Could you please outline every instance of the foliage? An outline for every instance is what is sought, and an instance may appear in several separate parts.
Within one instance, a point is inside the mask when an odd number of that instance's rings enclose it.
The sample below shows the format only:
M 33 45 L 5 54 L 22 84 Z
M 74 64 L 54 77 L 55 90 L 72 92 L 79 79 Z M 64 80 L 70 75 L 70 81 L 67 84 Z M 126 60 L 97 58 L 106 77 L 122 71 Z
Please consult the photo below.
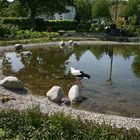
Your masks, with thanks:
M 28 17 L 28 13 L 26 12 L 26 8 L 22 6 L 19 0 L 14 0 L 8 9 L 8 16 L 6 17 Z
M 41 31 L 48 31 L 48 29 L 49 27 L 51 31 L 66 30 L 75 30 L 77 27 L 77 23 L 76 21 L 66 20 L 54 20 L 44 21 L 41 19 L 35 19 L 35 26 L 34 30 Z M 32 29 L 31 20 L 27 18 L 3 18 L 2 21 L 3 24 L 12 24 L 18 27 L 20 29 L 18 30 L 23 30 Z
M 18 27 L 20 29 L 18 30 L 22 30 L 31 29 L 32 28 L 31 21 L 30 19 L 26 18 L 2 18 L 2 23 L 5 24 L 13 24 L 13 25 Z M 41 19 L 35 19 L 35 26 L 34 30 L 36 30 L 40 31 L 45 30 L 45 24 L 43 20 Z
M 121 28 L 125 26 L 126 25 L 126 21 L 124 17 L 118 17 L 116 23 L 117 27 L 121 27 Z
M 36 38 L 49 37 L 47 38 L 57 37 L 58 35 L 58 33 L 50 32 L 52 33 L 45 32 L 41 32 L 29 30 L 18 30 L 20 31 L 16 31 L 15 34 L 15 38 L 22 39 L 23 39 L 27 38 L 25 39 L 30 38 Z
M 136 15 L 137 17 L 139 15 L 140 11 L 140 1 L 138 0 L 129 0 L 128 3 L 123 12 L 125 17 L 126 15 L 127 17 Z
M 100 124 L 92 123 L 88 121 L 83 122 L 79 119 L 73 119 L 69 116 L 65 116 L 62 114 L 57 114 L 49 116 L 46 114 L 42 114 L 38 108 L 34 108 L 36 109 L 30 109 L 26 111 L 22 112 L 16 111 L 0 111 L 0 138 L 4 140 L 7 139 L 32 139 L 39 140 L 43 139 L 48 140 L 52 139 L 55 140 L 92 140 L 96 139 L 105 140 L 122 140 L 126 139 L 133 140 L 137 140 L 140 138 L 140 134 L 138 130 L 135 129 L 127 130 L 123 128 L 113 128 L 110 126 L 104 124 Z
M 111 16 L 110 11 L 109 7 L 110 9 L 110 4 L 108 0 L 95 0 L 93 3 L 92 10 L 92 14 L 93 18 L 107 18 L 108 19 L 109 18 L 110 20 Z
M 79 23 L 76 29 L 78 32 L 88 32 L 90 29 L 91 23 L 87 22 L 85 23 Z
M 47 15 L 48 16 L 52 15 L 56 12 L 60 13 L 63 12 L 67 12 L 65 8 L 65 5 L 70 4 L 72 4 L 72 0 L 53 0 L 53 2 L 49 0 L 40 0 L 42 1 L 38 0 L 14 0 L 16 1 L 12 4 L 14 5 L 18 5 L 16 4 L 20 5 L 20 9 L 24 11 L 25 14 L 26 12 L 26 16 L 28 16 L 30 18 L 32 26 L 34 29 L 35 21 L 35 17 L 36 17 L 43 14 L 43 15 Z M 16 7 L 15 10 L 17 12 L 19 11 L 18 6 L 14 6 L 12 7 Z
M 0 16 L 4 16 L 6 13 L 9 6 L 9 2 L 6 0 L 0 0 Z
M 75 0 L 74 4 L 75 4 L 76 11 L 76 15 L 75 19 L 80 22 L 87 22 L 87 20 L 91 20 L 92 17 L 91 12 L 91 4 L 87 1 L 89 0 Z
M 100 24 L 91 24 L 91 26 L 90 31 L 95 32 L 93 33 L 104 32 L 104 26 Z
M 17 30 L 19 29 L 15 26 L 11 24 L 7 24 L 7 25 L 0 24 L 0 37 L 3 38 L 9 38 L 22 39 L 37 38 L 45 38 L 43 37 L 51 39 L 52 38 L 56 38 L 58 35 L 58 33 L 53 32 L 49 33 L 51 32 L 45 32 L 41 31 L 43 32 L 35 31 L 31 30 L 33 29 L 29 30 Z
M 51 27 L 52 32 L 53 31 L 64 30 L 75 30 L 77 27 L 78 23 L 76 21 L 66 20 L 48 20 L 50 21 L 46 21 L 45 24 L 47 28 L 50 27 Z
M 15 33 L 18 29 L 19 28 L 11 24 L 4 25 L 6 24 L 0 24 L 0 38 L 4 37 L 8 37 L 8 35 L 15 35 Z

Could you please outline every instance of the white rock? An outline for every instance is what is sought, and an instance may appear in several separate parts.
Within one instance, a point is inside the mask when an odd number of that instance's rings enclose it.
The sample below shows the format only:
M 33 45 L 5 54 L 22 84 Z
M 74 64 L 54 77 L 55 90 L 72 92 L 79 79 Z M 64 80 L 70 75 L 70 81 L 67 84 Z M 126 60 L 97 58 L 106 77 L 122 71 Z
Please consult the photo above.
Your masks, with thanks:
M 82 100 L 82 97 L 80 93 L 80 89 L 78 85 L 73 85 L 70 89 L 68 93 L 68 96 L 71 102 L 78 102 Z
M 79 45 L 75 42 L 73 42 L 72 46 L 74 47 Z
M 6 88 L 11 89 L 23 89 L 23 83 L 17 78 L 13 76 L 9 76 L 7 77 L 6 77 L 2 80 L 0 81 L 0 85 Z
M 21 52 L 20 55 L 23 56 L 31 56 L 32 54 L 32 52 L 28 51 L 23 51 L 25 52 Z
M 69 44 L 70 46 L 73 44 L 73 40 L 69 40 L 68 42 L 68 46 Z
M 23 48 L 22 44 L 15 44 L 15 49 L 17 50 L 21 50 Z
M 62 88 L 58 86 L 54 86 L 47 92 L 46 96 L 52 101 L 56 103 L 62 102 L 61 101 L 64 96 L 64 93 Z
M 59 47 L 62 49 L 65 47 L 65 43 L 66 42 L 62 41 L 59 43 Z

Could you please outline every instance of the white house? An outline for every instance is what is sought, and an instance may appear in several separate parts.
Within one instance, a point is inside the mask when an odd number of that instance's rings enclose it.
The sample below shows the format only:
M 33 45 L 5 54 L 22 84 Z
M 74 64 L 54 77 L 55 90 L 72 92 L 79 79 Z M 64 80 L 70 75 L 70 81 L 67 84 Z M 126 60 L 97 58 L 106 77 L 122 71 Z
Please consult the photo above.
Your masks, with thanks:
M 75 7 L 73 6 L 66 6 L 66 9 L 69 11 L 65 13 L 56 13 L 51 17 L 49 17 L 45 14 L 43 14 L 41 15 L 37 17 L 42 18 L 46 21 L 47 20 L 74 20 L 76 13 Z
M 75 7 L 73 6 L 66 6 L 66 9 L 70 12 L 64 13 L 55 13 L 53 17 L 54 17 L 54 20 L 74 20 L 76 14 Z

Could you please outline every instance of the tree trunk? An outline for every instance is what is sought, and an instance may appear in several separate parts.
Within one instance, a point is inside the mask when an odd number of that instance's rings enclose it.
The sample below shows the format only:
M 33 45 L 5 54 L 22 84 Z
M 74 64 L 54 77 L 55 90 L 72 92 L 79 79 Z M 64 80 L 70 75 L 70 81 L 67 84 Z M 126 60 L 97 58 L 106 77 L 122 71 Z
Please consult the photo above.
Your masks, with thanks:
M 137 24 L 140 25 L 140 15 L 138 15 L 137 18 Z
M 30 17 L 33 30 L 35 30 L 36 26 L 35 20 L 35 16 L 34 12 L 31 12 L 31 16 Z

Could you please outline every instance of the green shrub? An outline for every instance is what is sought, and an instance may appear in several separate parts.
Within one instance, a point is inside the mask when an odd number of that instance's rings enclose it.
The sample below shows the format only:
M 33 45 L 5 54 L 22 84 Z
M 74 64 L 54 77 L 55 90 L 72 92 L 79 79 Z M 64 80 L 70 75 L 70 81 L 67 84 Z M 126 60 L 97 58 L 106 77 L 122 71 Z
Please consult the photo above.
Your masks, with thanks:
M 101 25 L 95 24 L 91 24 L 90 31 L 93 32 L 97 33 L 100 32 L 104 32 L 104 26 L 100 24 Z
M 35 108 L 22 112 L 16 111 L 10 110 L 12 111 L 0 111 L 0 139 L 4 140 L 7 139 L 20 139 L 45 140 L 126 140 L 139 140 L 140 136 L 140 132 L 139 131 L 135 129 L 127 130 L 123 128 L 113 128 L 110 126 L 103 124 L 99 124 L 90 122 L 85 120 L 85 122 L 84 122 L 79 119 L 73 119 L 69 116 L 65 116 L 62 114 L 56 114 L 49 116 L 46 114 L 42 114 L 39 109 L 40 108 Z
M 53 20 L 45 21 L 42 19 L 35 19 L 35 26 L 34 30 L 41 31 L 47 31 L 49 27 L 50 29 L 51 27 L 52 31 L 65 30 L 75 30 L 77 27 L 77 23 L 76 21 L 66 20 Z M 17 26 L 20 30 L 24 30 L 31 29 L 33 28 L 31 20 L 27 18 L 3 18 L 2 21 L 3 24 L 11 24 Z
M 76 30 L 77 26 L 78 25 L 76 21 L 66 20 L 50 20 L 45 22 L 47 28 L 50 28 L 51 26 L 52 31 L 65 30 Z
M 91 24 L 87 22 L 88 23 L 79 23 L 77 27 L 77 31 L 80 32 L 88 32 L 90 29 Z
M 16 32 L 18 29 L 19 28 L 13 25 L 14 24 L 10 24 L 4 25 L 5 24 L 0 24 L 0 37 L 6 37 L 11 36 L 9 37 L 14 37 Z
M 24 39 L 27 38 L 25 39 L 30 38 L 41 38 L 45 37 L 46 39 L 46 37 L 50 39 L 52 38 L 56 38 L 58 35 L 58 33 L 52 32 L 48 33 L 50 32 L 41 32 L 30 30 L 18 30 L 20 31 L 16 31 L 15 36 L 15 37 L 20 39 Z
M 11 24 L 18 27 L 20 30 L 24 30 L 31 29 L 33 28 L 32 23 L 32 21 L 30 19 L 26 18 L 3 18 L 2 21 L 3 24 Z M 34 30 L 41 31 L 46 30 L 44 21 L 42 20 L 44 19 L 35 19 L 35 26 Z

